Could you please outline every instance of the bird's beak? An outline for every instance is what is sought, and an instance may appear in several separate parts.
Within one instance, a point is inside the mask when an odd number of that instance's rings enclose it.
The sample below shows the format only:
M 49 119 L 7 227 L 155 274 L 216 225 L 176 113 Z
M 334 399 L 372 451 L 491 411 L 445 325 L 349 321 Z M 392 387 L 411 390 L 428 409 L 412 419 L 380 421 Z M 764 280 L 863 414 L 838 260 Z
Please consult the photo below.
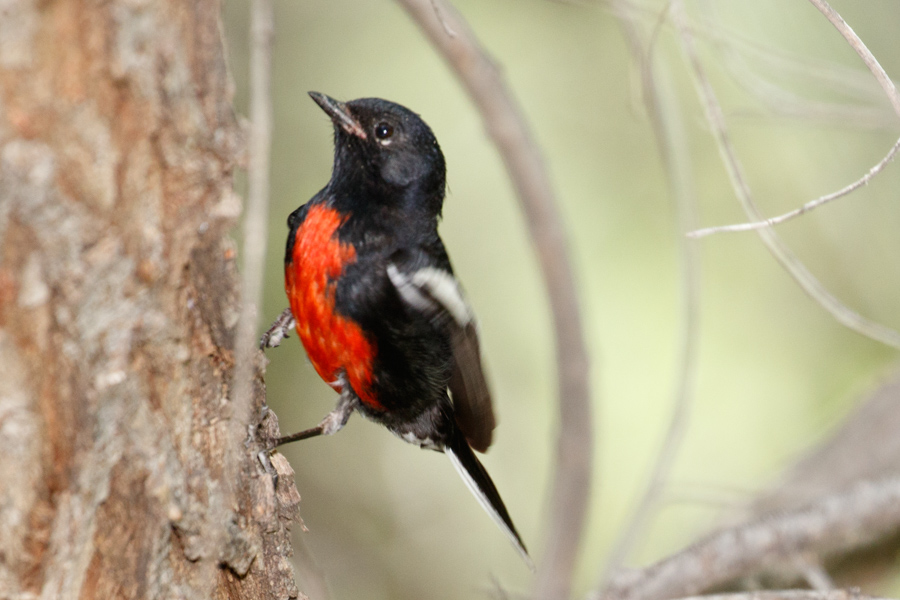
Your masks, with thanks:
M 331 118 L 334 123 L 339 126 L 347 133 L 365 140 L 368 136 L 359 123 L 350 113 L 345 103 L 336 100 L 324 94 L 310 91 L 309 95 Z

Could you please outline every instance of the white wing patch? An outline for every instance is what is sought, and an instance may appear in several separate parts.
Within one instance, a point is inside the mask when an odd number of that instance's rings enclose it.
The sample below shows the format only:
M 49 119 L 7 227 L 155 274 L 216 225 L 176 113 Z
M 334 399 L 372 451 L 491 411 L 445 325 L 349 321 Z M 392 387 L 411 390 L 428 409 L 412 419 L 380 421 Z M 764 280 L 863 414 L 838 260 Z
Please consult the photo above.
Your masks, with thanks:
M 410 275 L 402 274 L 393 263 L 387 266 L 387 274 L 403 299 L 412 306 L 424 312 L 434 311 L 441 309 L 449 314 L 459 326 L 464 327 L 473 321 L 473 314 L 463 296 L 457 281 L 450 273 L 433 267 L 425 267 Z
M 425 312 L 436 310 L 435 302 L 423 295 L 421 291 L 414 286 L 410 278 L 406 275 L 400 272 L 394 264 L 389 264 L 387 268 L 387 274 L 403 300 L 418 310 Z

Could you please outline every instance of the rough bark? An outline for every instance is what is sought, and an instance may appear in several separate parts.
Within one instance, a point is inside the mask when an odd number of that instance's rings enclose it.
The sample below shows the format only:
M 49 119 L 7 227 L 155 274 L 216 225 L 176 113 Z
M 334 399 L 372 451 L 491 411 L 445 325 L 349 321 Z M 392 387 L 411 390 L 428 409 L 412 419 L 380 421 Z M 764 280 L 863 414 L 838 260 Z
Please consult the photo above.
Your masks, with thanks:
M 235 443 L 228 394 L 233 362 L 233 336 L 238 310 L 233 247 L 226 236 L 240 210 L 230 179 L 243 142 L 230 104 L 231 86 L 224 59 L 216 0 L 0 0 L 0 440 L 0 598 L 284 598 L 297 596 L 290 564 L 289 528 L 299 502 L 290 468 L 280 457 L 272 462 L 282 477 L 270 477 L 255 456 L 262 446 L 256 439 Z M 257 370 L 255 413 L 260 416 L 265 392 Z M 272 416 L 265 427 L 278 428 Z

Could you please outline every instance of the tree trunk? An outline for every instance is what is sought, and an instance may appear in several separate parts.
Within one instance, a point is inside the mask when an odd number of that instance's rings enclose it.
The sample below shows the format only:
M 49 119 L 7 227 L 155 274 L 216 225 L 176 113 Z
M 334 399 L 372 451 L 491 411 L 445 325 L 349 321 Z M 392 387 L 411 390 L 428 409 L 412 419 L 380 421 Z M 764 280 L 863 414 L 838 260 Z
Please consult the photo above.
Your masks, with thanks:
M 218 4 L 215 0 L 0 0 L 0 440 L 0 598 L 295 598 L 288 531 L 299 500 L 288 465 L 279 457 L 273 463 L 281 478 L 270 477 L 257 458 L 261 443 L 235 439 L 229 390 L 238 305 L 233 246 L 226 236 L 241 209 L 230 179 L 243 143 L 231 106 L 231 84 L 224 60 Z M 264 391 L 259 375 L 255 389 L 254 419 L 263 413 Z M 278 426 L 271 415 L 265 422 L 270 431 Z

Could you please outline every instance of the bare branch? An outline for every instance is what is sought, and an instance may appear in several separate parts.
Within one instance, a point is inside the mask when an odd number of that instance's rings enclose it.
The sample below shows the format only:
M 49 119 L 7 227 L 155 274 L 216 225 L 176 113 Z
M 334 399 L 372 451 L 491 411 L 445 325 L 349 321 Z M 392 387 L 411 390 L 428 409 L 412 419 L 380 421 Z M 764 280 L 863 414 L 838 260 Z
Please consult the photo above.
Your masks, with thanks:
M 809 0 L 829 21 L 839 32 L 867 66 L 883 89 L 898 116 L 900 116 L 900 96 L 894 83 L 868 48 L 843 19 L 825 0 Z
M 270 148 L 272 123 L 271 104 L 271 50 L 273 31 L 273 12 L 271 0 L 253 0 L 251 19 L 250 111 L 251 127 L 249 148 L 248 191 L 243 231 L 242 306 L 235 344 L 236 360 L 232 401 L 235 407 L 234 419 L 242 434 L 246 435 L 245 427 L 249 420 L 250 405 L 249 400 L 254 359 L 258 351 L 256 342 L 257 308 L 261 304 L 267 235 Z
M 730 30 L 715 22 L 717 4 L 706 0 L 700 3 L 701 20 L 689 23 L 689 30 L 694 36 L 711 42 L 737 85 L 746 90 L 772 111 L 796 119 L 819 120 L 838 124 L 878 129 L 896 129 L 898 125 L 893 110 L 873 104 L 883 96 L 871 88 L 869 79 L 857 70 L 828 61 L 793 55 L 777 48 L 771 48 L 743 35 L 740 30 Z M 774 71 L 793 82 L 807 82 L 864 102 L 865 106 L 849 105 L 803 98 L 756 74 L 745 62 L 744 54 L 763 62 L 769 72 Z M 611 12 L 646 21 L 654 21 L 659 11 L 657 4 L 642 4 L 634 1 L 624 2 L 609 3 Z
M 900 463 L 900 406 L 900 371 L 858 400 L 854 412 L 843 419 L 838 428 L 819 444 L 805 452 L 803 457 L 786 470 L 772 489 L 759 494 L 745 508 L 750 516 L 786 510 L 791 510 L 865 479 L 875 480 L 896 474 Z
M 883 169 L 886 164 L 892 160 L 900 145 L 899 139 L 885 157 L 860 179 L 842 189 L 807 203 L 799 208 L 779 216 L 755 222 L 707 228 L 691 232 L 690 237 L 698 238 L 721 232 L 735 232 L 761 229 L 784 222 L 810 211 L 821 205 L 843 196 L 867 184 L 872 177 Z M 823 0 L 810 0 L 829 20 L 838 30 L 862 59 L 878 81 L 894 107 L 896 113 L 900 116 L 900 96 L 894 83 L 862 41 L 840 16 Z
M 269 154 L 271 134 L 271 46 L 273 30 L 273 14 L 271 0 L 253 0 L 251 11 L 251 87 L 250 104 L 251 128 L 249 145 L 248 196 L 244 218 L 241 310 L 235 341 L 235 366 L 232 384 L 231 442 L 227 446 L 226 469 L 236 469 L 237 462 L 235 456 L 247 437 L 252 414 L 252 394 L 255 365 L 259 352 L 256 342 L 257 308 L 261 304 L 266 245 L 269 178 Z
M 431 0 L 432 6 L 436 16 L 440 22 L 446 34 L 451 37 L 456 37 L 456 32 L 451 29 L 449 25 L 443 17 L 441 10 L 436 0 Z
M 848 194 L 865 185 L 889 163 L 900 149 L 900 139 L 898 139 L 883 159 L 875 165 L 861 178 L 837 191 L 810 201 L 799 208 L 782 215 L 755 222 L 705 228 L 689 232 L 687 236 L 695 239 L 718 233 L 729 232 L 737 232 L 755 230 L 770 227 L 784 222 L 806 213 L 822 205 Z
M 716 233 L 745 231 L 766 228 L 794 218 L 816 208 L 821 205 L 843 196 L 867 184 L 872 177 L 883 169 L 886 164 L 891 161 L 900 147 L 899 139 L 885 157 L 860 179 L 838 191 L 809 202 L 795 210 L 776 217 L 750 223 L 707 228 L 692 232 L 688 235 L 697 238 Z M 867 66 L 883 89 L 898 116 L 900 116 L 900 96 L 894 83 L 868 48 L 843 19 L 825 0 L 809 0 L 832 23 Z
M 710 535 L 684 550 L 644 569 L 625 572 L 615 578 L 602 596 L 603 600 L 660 600 L 698 593 L 763 570 L 780 567 L 803 555 L 820 557 L 865 546 L 885 537 L 900 529 L 900 477 L 894 477 L 858 483 L 846 491 L 825 497 L 798 509 L 757 519 Z
M 670 193 L 676 204 L 678 219 L 678 245 L 681 257 L 683 314 L 679 377 L 675 389 L 672 415 L 667 432 L 648 480 L 647 485 L 632 517 L 614 544 L 600 581 L 600 588 L 612 574 L 621 568 L 657 510 L 669 477 L 689 420 L 695 369 L 698 332 L 699 296 L 699 263 L 696 246 L 682 236 L 696 224 L 695 195 L 691 178 L 690 154 L 674 93 L 668 79 L 658 75 L 652 56 L 652 47 L 669 7 L 667 3 L 652 31 L 649 51 L 644 53 L 644 44 L 637 20 L 624 7 L 613 10 L 618 15 L 632 54 L 641 69 L 644 99 L 662 159 L 667 171 Z M 664 75 L 668 73 L 667 69 L 660 69 Z
M 712 131 L 735 192 L 747 215 L 755 221 L 764 220 L 754 201 L 739 160 L 730 141 L 721 107 L 698 57 L 693 36 L 687 27 L 681 0 L 677 0 L 673 5 L 674 20 L 679 31 L 683 49 L 690 65 L 698 95 L 701 99 L 706 117 Z M 865 336 L 895 348 L 900 348 L 900 333 L 863 317 L 842 303 L 827 291 L 823 285 L 804 266 L 770 227 L 756 230 L 765 246 L 807 294 L 843 325 Z
M 897 475 L 900 462 L 900 436 L 896 435 L 900 427 L 900 374 L 897 373 L 857 400 L 854 413 L 846 417 L 832 433 L 814 447 L 804 452 L 802 457 L 782 474 L 770 489 L 731 507 L 724 516 L 729 524 L 758 519 L 765 515 L 795 510 L 820 498 L 835 494 L 863 480 L 876 480 Z M 835 580 L 856 585 L 867 585 L 890 576 L 895 570 L 895 559 L 898 537 L 890 536 L 874 545 L 850 550 L 828 559 L 828 572 Z M 855 571 L 854 566 L 865 565 L 864 571 Z
M 892 110 L 882 108 L 882 93 L 873 89 L 871 78 L 852 68 L 838 65 L 815 58 L 794 56 L 779 49 L 773 49 L 745 37 L 738 31 L 725 29 L 717 20 L 718 4 L 709 0 L 701 0 L 699 7 L 703 24 L 695 29 L 714 44 L 724 65 L 730 72 L 735 83 L 761 102 L 772 112 L 795 119 L 826 121 L 837 125 L 880 129 L 889 128 L 896 129 L 899 124 Z M 779 74 L 794 85 L 808 83 L 821 86 L 842 96 L 854 98 L 865 102 L 866 106 L 805 98 L 773 82 L 772 73 Z M 746 56 L 751 56 L 764 64 L 766 75 L 760 75 L 747 63 Z
M 581 329 L 580 311 L 568 254 L 565 232 L 545 166 L 521 112 L 498 70 L 460 15 L 444 0 L 398 0 L 456 73 L 480 111 L 487 131 L 500 153 L 519 198 L 540 264 L 554 319 L 560 420 L 555 471 L 551 486 L 552 493 L 547 548 L 539 569 L 536 593 L 540 598 L 566 598 L 569 594 L 571 577 L 582 536 L 592 471 L 593 443 L 587 355 Z M 445 25 L 458 34 L 454 38 L 446 35 Z M 433 4 L 437 5 L 445 23 L 436 17 Z

